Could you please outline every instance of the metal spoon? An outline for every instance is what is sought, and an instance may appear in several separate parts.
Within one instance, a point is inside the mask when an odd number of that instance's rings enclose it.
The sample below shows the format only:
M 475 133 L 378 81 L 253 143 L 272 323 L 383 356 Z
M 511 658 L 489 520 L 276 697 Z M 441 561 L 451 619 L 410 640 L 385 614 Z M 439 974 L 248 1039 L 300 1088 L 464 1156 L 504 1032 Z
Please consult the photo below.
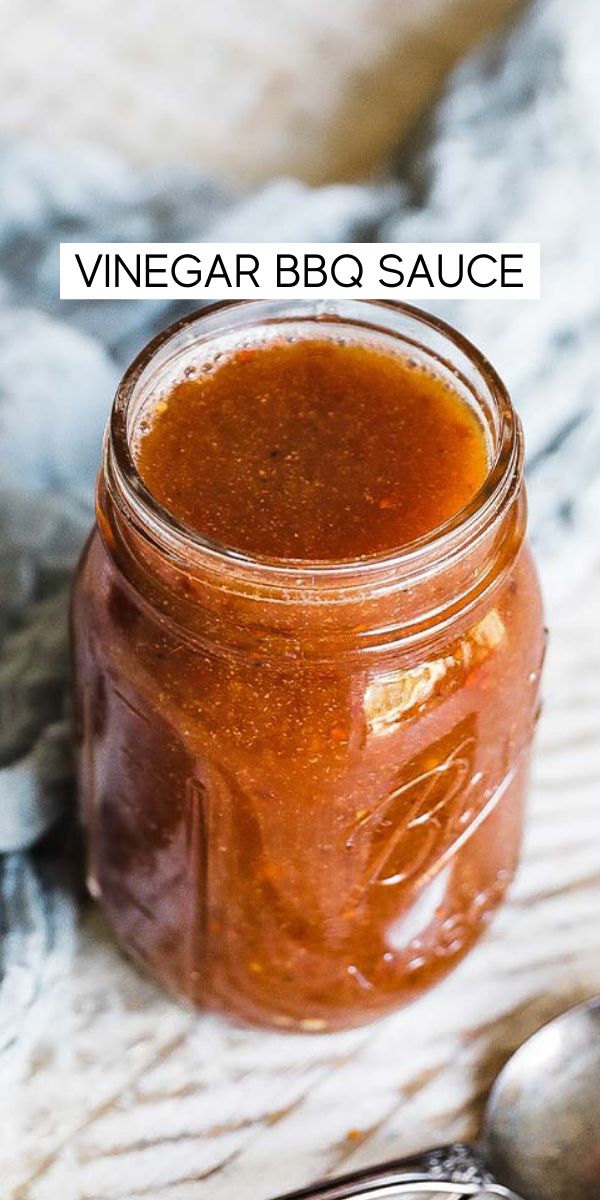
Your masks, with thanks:
M 471 1196 L 502 1197 L 506 1200 L 600 1200 L 600 996 L 565 1013 L 536 1033 L 513 1055 L 495 1081 L 485 1112 L 482 1135 L 478 1144 L 442 1147 L 414 1158 L 395 1161 L 288 1195 L 280 1200 L 388 1200 L 417 1200 L 424 1196 L 458 1200 Z

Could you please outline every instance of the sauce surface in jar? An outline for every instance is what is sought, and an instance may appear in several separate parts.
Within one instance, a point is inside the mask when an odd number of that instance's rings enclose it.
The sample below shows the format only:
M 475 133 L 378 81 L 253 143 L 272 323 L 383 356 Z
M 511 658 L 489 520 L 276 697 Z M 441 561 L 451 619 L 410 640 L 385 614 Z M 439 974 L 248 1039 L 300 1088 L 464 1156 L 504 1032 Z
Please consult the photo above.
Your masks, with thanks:
M 280 301 L 233 304 L 192 315 L 151 343 L 124 376 L 115 400 L 99 482 L 97 527 L 83 555 L 74 594 L 73 623 L 80 798 L 87 839 L 89 884 L 124 944 L 171 992 L 251 1023 L 314 1032 L 358 1025 L 413 999 L 455 966 L 483 932 L 516 871 L 544 642 L 540 598 L 534 564 L 524 538 L 526 513 L 521 428 L 502 383 L 478 352 L 442 322 L 403 306 L 343 301 L 327 310 Z
M 367 342 L 300 337 L 296 340 L 275 340 L 236 350 L 178 383 L 146 417 L 136 450 L 137 468 L 148 489 L 175 517 L 205 537 L 250 556 L 336 561 L 392 552 L 443 524 L 468 502 L 483 484 L 488 468 L 488 449 L 481 421 L 452 385 L 419 363 Z

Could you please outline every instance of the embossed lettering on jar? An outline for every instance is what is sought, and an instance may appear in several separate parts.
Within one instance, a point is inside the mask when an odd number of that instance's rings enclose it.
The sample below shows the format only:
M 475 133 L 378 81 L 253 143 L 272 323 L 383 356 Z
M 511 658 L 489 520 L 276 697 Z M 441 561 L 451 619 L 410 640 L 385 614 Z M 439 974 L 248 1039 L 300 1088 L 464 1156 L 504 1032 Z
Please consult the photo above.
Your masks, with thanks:
M 410 1000 L 443 976 L 477 940 L 504 894 L 517 865 L 543 649 L 542 613 L 535 569 L 524 537 L 526 516 L 520 426 L 503 385 L 485 359 L 455 331 L 417 310 L 371 302 L 310 303 L 252 302 L 221 306 L 185 319 L 150 344 L 125 375 L 115 400 L 99 482 L 97 527 L 82 558 L 73 604 L 81 808 L 87 836 L 90 884 L 124 945 L 175 994 L 254 1023 L 316 1031 L 359 1024 Z M 283 378 L 291 388 L 302 375 L 304 412 L 319 427 L 311 448 L 312 480 L 323 493 L 341 440 L 334 424 L 344 404 L 343 370 L 337 370 L 337 405 L 326 421 L 310 380 L 326 381 L 331 357 L 348 347 L 358 377 L 374 354 L 414 373 L 415 387 L 441 389 L 458 402 L 465 428 L 476 423 L 486 448 L 482 477 L 460 503 L 449 489 L 472 486 L 449 465 L 434 524 L 395 544 L 389 485 L 393 459 L 372 470 L 369 425 L 389 420 L 390 457 L 395 436 L 393 389 L 385 388 L 360 409 L 348 402 L 362 461 L 355 478 L 374 477 L 362 490 L 382 516 L 376 548 L 361 547 L 361 513 L 346 536 L 337 523 L 323 533 L 325 558 L 309 543 L 315 492 L 305 487 L 299 557 L 272 546 L 266 499 L 256 520 L 218 540 L 218 527 L 197 529 L 173 455 L 174 496 L 149 469 L 150 434 L 170 403 L 209 403 L 201 381 L 213 371 L 212 389 L 254 355 L 268 355 L 291 346 Z M 252 456 L 280 448 L 263 443 L 259 418 L 242 438 L 249 412 L 242 409 L 229 487 L 242 492 L 255 469 L 276 481 L 282 504 L 302 487 L 282 466 Z M 228 437 L 235 439 L 235 406 L 252 402 L 251 367 L 227 414 Z M 209 487 L 204 479 L 198 504 L 219 496 L 220 472 Z M 222 522 L 236 515 L 225 490 L 219 501 Z M 339 463 L 332 486 L 340 504 L 346 476 Z M 325 469 L 317 457 L 323 444 L 331 456 Z

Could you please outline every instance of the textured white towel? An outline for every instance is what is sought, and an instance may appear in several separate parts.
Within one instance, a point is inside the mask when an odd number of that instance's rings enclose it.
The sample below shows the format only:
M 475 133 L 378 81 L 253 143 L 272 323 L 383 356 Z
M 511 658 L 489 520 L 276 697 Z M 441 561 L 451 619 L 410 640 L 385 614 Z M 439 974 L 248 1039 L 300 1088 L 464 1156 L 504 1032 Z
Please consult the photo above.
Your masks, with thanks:
M 283 173 L 313 182 L 366 176 L 418 117 L 451 64 L 480 37 L 520 8 L 524 0 L 309 0 L 87 0 L 0 0 L 0 134 L 27 135 L 34 129 L 42 140 L 55 145 L 93 141 L 139 164 L 187 164 L 248 185 Z

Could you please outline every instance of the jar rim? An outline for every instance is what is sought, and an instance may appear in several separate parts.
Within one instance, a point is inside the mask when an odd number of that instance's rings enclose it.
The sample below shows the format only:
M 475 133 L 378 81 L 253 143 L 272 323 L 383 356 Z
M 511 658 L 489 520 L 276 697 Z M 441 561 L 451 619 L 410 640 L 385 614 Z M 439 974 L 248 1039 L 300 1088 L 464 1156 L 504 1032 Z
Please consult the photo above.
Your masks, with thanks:
M 227 300 L 198 309 L 170 324 L 144 346 L 125 372 L 118 386 L 106 432 L 104 458 L 105 474 L 118 507 L 145 539 L 186 564 L 239 574 L 270 587 L 293 587 L 309 577 L 312 585 L 340 587 L 348 580 L 364 584 L 374 576 L 421 576 L 455 550 L 467 546 L 489 527 L 521 482 L 523 456 L 522 428 L 503 381 L 486 357 L 467 338 L 447 322 L 415 306 L 394 301 L 362 300 L 310 301 Z M 406 346 L 424 350 L 460 378 L 465 378 L 454 362 L 424 344 L 421 338 L 432 335 L 446 351 L 460 355 L 477 376 L 477 396 L 492 406 L 497 421 L 496 442 L 486 477 L 475 495 L 443 524 L 395 550 L 347 560 L 315 560 L 269 557 L 248 554 L 205 537 L 176 518 L 147 488 L 136 467 L 128 424 L 129 411 L 143 377 L 154 360 L 181 341 L 192 349 L 206 333 L 208 341 L 229 331 L 228 319 L 246 313 L 249 319 L 238 324 L 239 330 L 322 320 L 370 333 L 390 335 Z M 393 328 L 394 321 L 413 327 L 412 333 Z

